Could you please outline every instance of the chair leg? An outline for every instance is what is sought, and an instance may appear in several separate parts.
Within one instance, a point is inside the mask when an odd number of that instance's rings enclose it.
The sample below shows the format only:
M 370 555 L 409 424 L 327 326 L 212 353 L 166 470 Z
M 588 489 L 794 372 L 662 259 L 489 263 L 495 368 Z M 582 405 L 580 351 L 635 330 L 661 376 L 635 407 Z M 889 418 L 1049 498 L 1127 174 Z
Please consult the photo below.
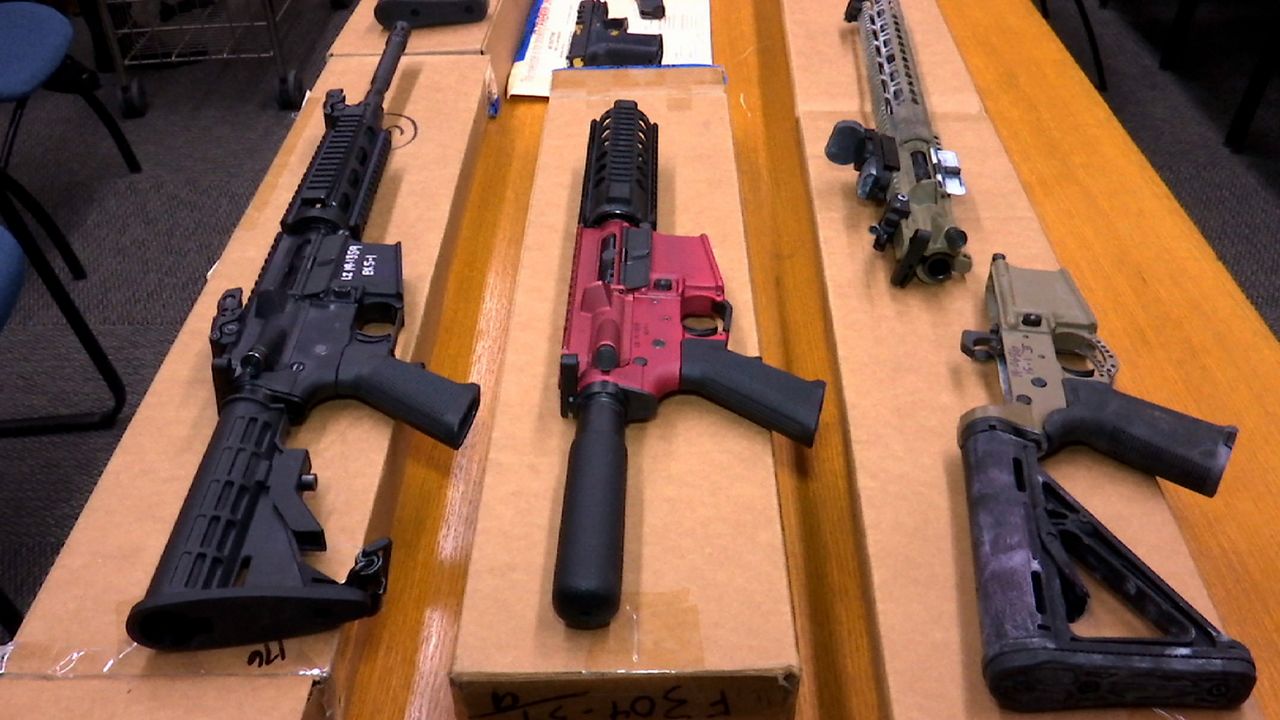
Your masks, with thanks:
M 33 219 L 62 258 L 73 278 L 82 281 L 87 276 L 83 265 L 65 235 L 51 216 L 29 191 L 14 178 L 2 169 L 0 169 L 0 192 L 7 192 Z
M 141 172 L 141 167 L 131 146 L 119 125 L 103 103 L 95 94 L 101 87 L 101 79 L 97 73 L 70 55 L 66 55 L 60 65 L 43 85 L 44 89 L 61 93 L 78 95 L 86 102 L 112 137 L 130 172 L 135 173 Z
M 1079 13 L 1089 46 L 1095 70 L 1095 87 L 1100 92 L 1106 92 L 1107 84 L 1099 45 L 1087 10 L 1082 0 L 1075 0 L 1075 5 Z
M 0 147 L 0 170 L 7 169 L 12 154 L 18 130 L 29 98 L 22 98 L 15 103 L 3 143 Z
M 1196 11 L 1201 0 L 1179 0 L 1172 23 L 1164 41 L 1159 62 L 1159 67 L 1164 70 L 1175 69 L 1181 58 L 1182 53 L 1187 43 Z
M 16 605 L 4 590 L 0 587 L 0 628 L 11 638 L 15 637 L 25 615 L 18 609 Z
M 78 94 L 90 107 L 110 134 L 116 145 L 130 172 L 136 174 L 143 170 L 125 134 L 105 105 L 92 91 Z
M 1265 45 L 1260 46 L 1261 51 L 1258 61 L 1250 75 L 1246 88 L 1233 114 L 1225 141 L 1225 145 L 1234 152 L 1242 151 L 1250 127 L 1260 105 L 1269 82 L 1280 72 L 1280 56 Z
M 113 402 L 108 410 L 95 413 L 75 413 L 62 415 L 14 419 L 0 421 L 0 437 L 15 437 L 62 432 L 103 429 L 112 426 L 124 408 L 126 397 L 124 383 L 108 356 L 51 265 L 40 249 L 25 222 L 7 193 L 0 192 L 0 219 L 6 224 L 26 255 L 30 264 L 48 291 L 83 348 L 112 396 Z

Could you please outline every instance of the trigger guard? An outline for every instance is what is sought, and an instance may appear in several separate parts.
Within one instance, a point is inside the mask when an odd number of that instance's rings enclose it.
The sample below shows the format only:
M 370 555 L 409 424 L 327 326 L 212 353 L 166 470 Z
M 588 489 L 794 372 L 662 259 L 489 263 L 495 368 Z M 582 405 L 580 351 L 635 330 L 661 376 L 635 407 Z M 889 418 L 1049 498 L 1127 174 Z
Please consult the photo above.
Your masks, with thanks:
M 1084 379 L 1096 379 L 1110 385 L 1114 383 L 1115 377 L 1118 372 L 1118 359 L 1106 344 L 1099 338 L 1074 332 L 1061 332 L 1054 335 L 1055 351 L 1074 354 L 1087 360 L 1092 367 L 1086 372 L 1060 365 L 1064 373 L 1073 377 Z

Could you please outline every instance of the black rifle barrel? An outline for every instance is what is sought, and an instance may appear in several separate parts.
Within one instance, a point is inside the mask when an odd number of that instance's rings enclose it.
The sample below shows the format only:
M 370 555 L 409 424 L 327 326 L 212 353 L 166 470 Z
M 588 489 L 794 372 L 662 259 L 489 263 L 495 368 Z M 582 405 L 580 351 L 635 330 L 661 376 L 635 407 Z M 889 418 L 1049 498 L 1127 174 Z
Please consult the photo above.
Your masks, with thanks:
M 363 103 L 378 106 L 383 105 L 383 99 L 391 84 L 401 58 L 406 49 L 410 33 L 410 28 L 408 24 L 402 21 L 395 24 L 388 37 L 385 49 L 375 70 L 368 93 Z

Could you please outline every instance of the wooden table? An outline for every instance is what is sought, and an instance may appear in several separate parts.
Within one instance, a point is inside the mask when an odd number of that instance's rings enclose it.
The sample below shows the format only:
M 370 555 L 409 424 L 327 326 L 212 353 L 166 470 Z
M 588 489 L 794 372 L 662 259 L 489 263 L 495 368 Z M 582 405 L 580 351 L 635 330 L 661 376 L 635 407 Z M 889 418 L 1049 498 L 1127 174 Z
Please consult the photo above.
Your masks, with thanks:
M 1250 645 L 1259 664 L 1258 696 L 1265 710 L 1280 715 L 1280 599 L 1280 554 L 1276 522 L 1280 517 L 1280 453 L 1280 347 L 1179 206 L 1028 0 L 938 0 L 978 89 L 1062 263 L 1069 268 L 1100 318 L 1102 333 L 1124 362 L 1121 389 L 1242 429 L 1237 451 L 1217 499 L 1208 501 L 1176 488 L 1165 488 L 1228 631 Z M 810 204 L 796 131 L 780 9 L 776 0 L 718 0 L 713 3 L 715 57 L 725 68 L 765 358 L 807 377 L 836 377 Z M 348 714 L 354 719 L 451 717 L 448 677 L 479 495 L 477 468 L 486 448 L 475 441 L 459 456 L 416 436 L 410 443 L 394 528 L 398 582 L 373 624 L 370 648 L 357 670 Z M 796 716 L 805 720 L 879 717 L 883 708 L 859 537 L 855 537 L 849 454 L 843 442 L 827 440 L 808 452 L 781 440 L 775 446 L 805 679 Z M 490 382 L 497 372 L 545 109 L 543 101 L 514 100 L 489 127 L 461 229 L 463 241 L 445 292 L 446 329 L 434 329 L 433 370 Z M 831 402 L 820 437 L 841 438 L 842 404 Z

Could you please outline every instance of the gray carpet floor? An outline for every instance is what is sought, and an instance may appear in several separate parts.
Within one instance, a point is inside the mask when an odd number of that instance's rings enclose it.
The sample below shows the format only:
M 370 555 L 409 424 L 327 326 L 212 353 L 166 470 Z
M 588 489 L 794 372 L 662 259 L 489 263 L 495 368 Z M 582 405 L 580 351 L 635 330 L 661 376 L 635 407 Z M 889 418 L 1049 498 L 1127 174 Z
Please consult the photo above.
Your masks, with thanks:
M 1275 334 L 1280 334 L 1280 79 L 1272 80 L 1255 120 L 1245 152 L 1234 155 L 1222 145 L 1228 125 L 1256 59 L 1260 31 L 1274 33 L 1274 25 L 1265 21 L 1275 0 L 1221 0 L 1202 2 L 1178 72 L 1159 71 L 1159 55 L 1178 0 L 1113 0 L 1105 10 L 1086 0 L 1102 53 L 1109 88 L 1103 97 L 1195 222 Z M 1066 0 L 1048 0 L 1051 24 L 1091 79 L 1094 72 L 1082 25 L 1073 3 Z M 1151 237 L 1153 262 L 1159 259 L 1160 238 Z
M 242 59 L 137 71 L 147 88 L 151 109 L 145 117 L 122 122 L 144 172 L 130 175 L 108 135 L 79 97 L 37 92 L 27 109 L 10 170 L 55 216 L 88 270 L 87 280 L 70 283 L 71 292 L 125 380 L 129 396 L 127 409 L 114 430 L 0 440 L 0 585 L 22 609 L 29 605 L 196 297 L 294 120 L 292 114 L 275 107 L 276 76 L 272 60 Z M 110 398 L 39 280 L 30 272 L 21 299 L 0 339 L 0 418 L 96 409 L 106 407 Z M 323 67 L 325 53 L 351 11 L 333 11 L 326 0 L 295 0 L 284 19 L 284 57 L 310 87 Z M 92 58 L 87 30 L 78 20 L 74 55 L 88 63 Z M 101 96 L 117 114 L 114 77 L 105 74 Z
M 124 123 L 145 170 L 129 176 L 105 133 L 78 98 L 41 93 L 32 102 L 11 170 L 57 217 L 91 274 L 71 290 L 125 378 L 130 394 L 129 408 L 115 430 L 38 438 L 0 440 L 0 585 L 24 608 L 30 603 L 198 292 L 291 124 L 291 116 L 274 108 L 275 79 L 270 61 L 205 62 L 144 73 L 152 108 L 145 118 Z M 1257 119 L 1248 154 L 1232 155 L 1221 144 L 1227 120 L 1244 83 L 1247 62 L 1236 28 L 1258 13 L 1259 0 L 1224 0 L 1203 12 L 1187 69 L 1180 76 L 1157 70 L 1156 42 L 1173 11 L 1174 0 L 1112 0 L 1111 10 L 1092 9 L 1112 86 L 1106 99 L 1276 332 L 1280 329 L 1280 258 L 1272 247 L 1280 235 L 1280 83 L 1275 82 Z M 19 307 L 0 338 L 0 418 L 35 411 L 90 409 L 108 399 L 92 380 L 92 370 L 38 282 L 31 277 Z M 324 0 L 296 0 L 285 49 L 310 85 L 347 13 L 333 13 Z M 1077 58 L 1088 58 L 1073 6 L 1064 0 L 1050 0 L 1053 25 Z M 1153 262 L 1159 262 L 1159 238 L 1151 238 Z M 85 37 L 77 56 L 89 59 Z

